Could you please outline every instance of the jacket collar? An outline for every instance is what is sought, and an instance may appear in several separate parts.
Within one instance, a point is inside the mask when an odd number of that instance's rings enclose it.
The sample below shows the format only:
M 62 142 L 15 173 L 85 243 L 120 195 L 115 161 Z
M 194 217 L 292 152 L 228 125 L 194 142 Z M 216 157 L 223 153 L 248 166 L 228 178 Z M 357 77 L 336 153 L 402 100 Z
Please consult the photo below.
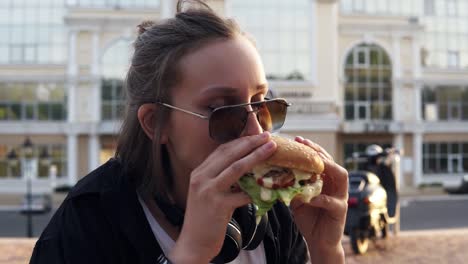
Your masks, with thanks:
M 113 166 L 113 172 L 109 175 L 116 180 L 112 182 L 106 181 L 101 185 L 100 196 L 101 204 L 110 223 L 117 230 L 121 230 L 124 235 L 133 246 L 139 258 L 138 263 L 156 263 L 157 258 L 163 253 L 150 227 L 138 198 L 135 185 L 130 179 L 134 178 L 132 173 L 123 168 L 119 162 L 119 166 Z

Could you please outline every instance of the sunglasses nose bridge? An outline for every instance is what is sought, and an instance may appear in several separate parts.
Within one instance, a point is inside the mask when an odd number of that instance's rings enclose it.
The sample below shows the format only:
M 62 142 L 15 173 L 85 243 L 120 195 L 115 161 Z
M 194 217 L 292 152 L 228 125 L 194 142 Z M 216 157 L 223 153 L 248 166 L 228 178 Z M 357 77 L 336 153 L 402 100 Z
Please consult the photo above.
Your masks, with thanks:
M 254 109 L 256 110 L 253 110 L 247 111 L 247 116 L 245 122 L 244 130 L 242 131 L 242 135 L 246 136 L 250 135 L 254 135 L 262 133 L 264 130 L 260 123 L 258 115 L 258 110 Z

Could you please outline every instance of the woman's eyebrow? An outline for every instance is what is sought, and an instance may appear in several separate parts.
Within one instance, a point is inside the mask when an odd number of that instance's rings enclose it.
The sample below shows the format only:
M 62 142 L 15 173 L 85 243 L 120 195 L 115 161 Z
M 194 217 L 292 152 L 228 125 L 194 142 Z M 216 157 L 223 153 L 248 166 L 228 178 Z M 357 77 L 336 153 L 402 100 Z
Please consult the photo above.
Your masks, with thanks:
M 203 95 L 220 94 L 232 94 L 236 93 L 238 89 L 233 87 L 225 86 L 212 86 L 202 90 L 201 94 Z
M 202 90 L 201 94 L 204 95 L 209 95 L 214 93 L 217 94 L 236 94 L 234 93 L 238 92 L 239 88 L 232 87 L 228 86 L 210 86 L 212 87 L 208 87 Z M 267 84 L 265 83 L 263 83 L 258 85 L 257 84 L 256 89 L 257 91 L 262 90 L 266 90 L 267 88 Z

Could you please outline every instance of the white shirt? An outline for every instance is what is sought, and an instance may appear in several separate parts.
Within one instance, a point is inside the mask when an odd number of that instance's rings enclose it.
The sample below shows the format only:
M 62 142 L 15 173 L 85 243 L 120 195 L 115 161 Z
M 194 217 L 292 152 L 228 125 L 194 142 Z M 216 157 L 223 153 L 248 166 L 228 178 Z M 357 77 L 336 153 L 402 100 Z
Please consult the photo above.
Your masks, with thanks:
M 164 254 L 167 255 L 176 243 L 166 232 L 159 224 L 153 216 L 140 196 L 138 196 L 140 204 L 141 204 L 148 222 L 156 239 L 158 242 Z M 230 264 L 242 264 L 246 263 L 253 264 L 266 264 L 265 248 L 262 241 L 261 243 L 256 249 L 252 250 L 241 250 L 237 258 L 233 260 Z

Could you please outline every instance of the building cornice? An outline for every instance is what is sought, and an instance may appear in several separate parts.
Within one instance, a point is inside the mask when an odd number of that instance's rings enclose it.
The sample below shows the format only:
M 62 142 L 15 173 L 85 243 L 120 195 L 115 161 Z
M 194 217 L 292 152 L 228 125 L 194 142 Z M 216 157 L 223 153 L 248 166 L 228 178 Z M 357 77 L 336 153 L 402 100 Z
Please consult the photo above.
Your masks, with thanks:
M 461 133 L 468 134 L 468 120 L 464 122 L 462 121 L 447 121 L 431 122 L 427 121 L 422 123 L 424 133 Z
M 65 23 L 70 30 L 82 30 L 84 29 L 92 31 L 96 31 L 100 30 L 107 31 L 120 31 L 126 27 L 133 27 L 145 20 L 156 20 L 160 18 L 160 14 L 159 9 L 140 9 L 130 10 L 132 12 L 126 12 L 129 10 L 122 11 L 117 10 L 117 11 L 108 9 L 98 10 L 95 12 L 84 12 L 88 10 L 73 9 L 64 18 Z
M 337 132 L 339 128 L 340 120 L 337 116 L 332 114 L 322 115 L 298 114 L 288 114 L 288 117 L 282 129 L 283 132 L 292 131 L 308 131 L 325 132 L 323 131 L 330 132 Z
M 337 0 L 314 0 L 318 3 L 330 4 L 334 4 L 338 2 Z
M 389 17 L 386 19 L 374 16 L 359 15 L 349 15 L 345 16 L 341 16 L 338 29 L 341 35 L 359 35 L 361 36 L 365 34 L 382 35 L 388 36 L 389 32 L 403 36 L 413 36 L 423 32 L 424 30 L 424 26 L 418 23 L 411 23 L 409 17 Z M 366 19 L 366 21 L 359 21 L 359 19 Z

